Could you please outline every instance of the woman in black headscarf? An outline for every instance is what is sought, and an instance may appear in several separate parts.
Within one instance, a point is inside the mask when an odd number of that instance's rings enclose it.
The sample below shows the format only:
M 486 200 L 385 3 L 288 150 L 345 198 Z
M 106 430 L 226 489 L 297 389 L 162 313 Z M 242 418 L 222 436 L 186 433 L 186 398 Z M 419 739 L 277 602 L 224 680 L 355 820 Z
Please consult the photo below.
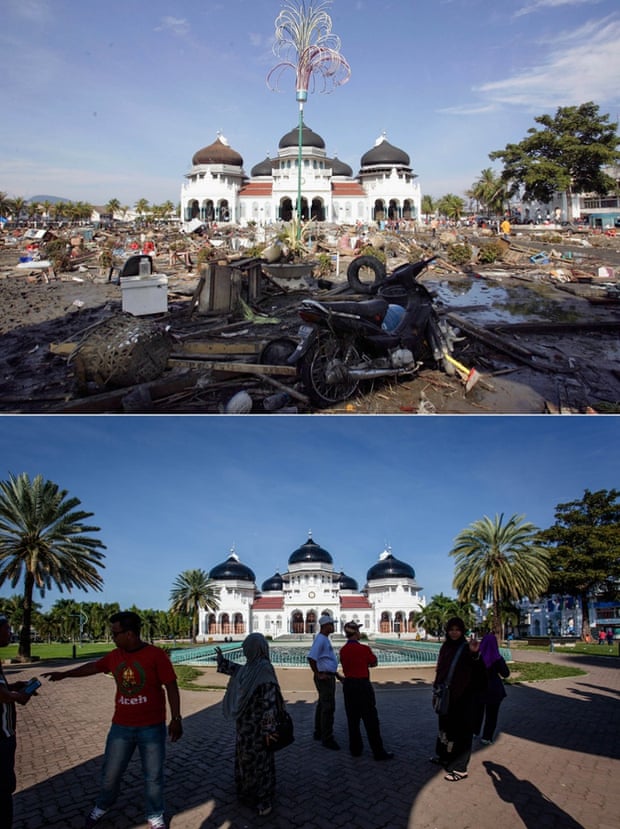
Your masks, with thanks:
M 278 683 L 269 655 L 269 645 L 262 634 L 254 633 L 245 638 L 242 648 L 247 661 L 244 666 L 224 658 L 219 648 L 217 649 L 218 671 L 231 676 L 223 702 L 224 716 L 236 721 L 235 780 L 238 796 L 243 803 L 257 809 L 259 816 L 271 813 L 275 788 L 275 770 L 274 753 L 268 750 L 269 742 L 276 729 Z
M 447 714 L 439 716 L 439 731 L 436 743 L 436 756 L 431 761 L 446 768 L 445 780 L 456 782 L 467 777 L 467 769 L 471 753 L 474 728 L 475 696 L 477 691 L 484 687 L 486 682 L 485 668 L 479 653 L 480 643 L 473 638 L 468 642 L 465 636 L 465 624 L 458 616 L 448 620 L 446 627 L 446 638 L 439 653 L 434 683 L 435 687 L 446 682 L 453 662 L 455 665 L 450 683 L 450 700 Z

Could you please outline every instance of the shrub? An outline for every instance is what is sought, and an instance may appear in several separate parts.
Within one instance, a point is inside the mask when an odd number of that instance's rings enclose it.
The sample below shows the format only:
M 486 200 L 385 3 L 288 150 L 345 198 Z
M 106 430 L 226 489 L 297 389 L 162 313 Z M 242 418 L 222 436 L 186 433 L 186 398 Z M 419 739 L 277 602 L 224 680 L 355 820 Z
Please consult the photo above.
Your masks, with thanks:
M 453 264 L 458 265 L 464 265 L 471 261 L 472 255 L 472 250 L 470 245 L 464 243 L 462 244 L 454 244 L 449 246 L 447 253 L 448 260 Z
M 481 263 L 492 263 L 502 258 L 503 251 L 501 245 L 495 242 L 492 242 L 481 246 L 478 255 L 478 261 Z
M 45 252 L 46 258 L 50 260 L 55 271 L 63 271 L 68 269 L 70 264 L 70 250 L 66 242 L 61 239 L 54 239 L 46 245 Z
M 361 256 L 372 256 L 380 261 L 385 264 L 386 262 L 386 254 L 384 250 L 380 250 L 369 244 L 360 249 L 357 253 Z

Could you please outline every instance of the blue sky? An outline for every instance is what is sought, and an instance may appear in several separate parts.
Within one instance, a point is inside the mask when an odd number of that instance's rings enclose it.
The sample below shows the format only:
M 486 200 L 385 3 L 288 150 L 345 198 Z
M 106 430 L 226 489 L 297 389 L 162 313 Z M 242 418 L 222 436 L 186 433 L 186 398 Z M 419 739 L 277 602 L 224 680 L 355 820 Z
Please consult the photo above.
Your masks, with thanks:
M 107 546 L 103 593 L 74 591 L 76 601 L 119 601 L 121 605 L 166 609 L 173 580 L 186 568 L 210 569 L 227 558 L 233 545 L 242 562 L 254 570 L 259 585 L 276 571 L 285 572 L 290 554 L 307 540 L 309 529 L 315 541 L 331 553 L 336 571 L 342 570 L 364 586 L 367 572 L 388 544 L 396 557 L 411 564 L 427 599 L 440 592 L 452 596 L 453 561 L 448 554 L 456 535 L 473 521 L 485 516 L 521 514 L 540 528 L 553 524 L 555 505 L 581 498 L 584 491 L 617 488 L 619 461 L 618 418 L 606 417 L 404 417 L 255 416 L 251 417 L 4 417 L 0 423 L 1 479 L 12 473 L 41 474 L 80 499 Z M 50 591 L 43 607 L 68 594 Z M 14 593 L 6 583 L 0 590 L 2 597 Z
M 281 95 L 266 88 L 266 75 L 277 62 L 272 51 L 275 20 L 282 6 L 280 0 L 114 0 L 102 3 L 73 0 L 3 0 L 0 39 L 0 190 L 12 196 L 54 195 L 101 205 L 113 197 L 132 207 L 140 197 L 152 203 L 179 202 L 181 185 L 195 151 L 213 142 L 219 130 L 243 157 L 246 173 L 268 154 L 276 156 L 279 139 L 297 124 L 293 74 L 284 78 Z M 360 159 L 384 130 L 389 141 L 409 154 L 425 195 L 463 194 L 491 163 L 487 153 L 523 139 L 538 115 L 592 100 L 615 121 L 620 109 L 620 11 L 618 0 L 514 0 L 492 3 L 487 0 L 335 0 L 328 8 L 352 72 L 350 82 L 329 94 L 311 94 L 305 112 L 306 124 L 325 138 L 327 151 L 358 171 Z

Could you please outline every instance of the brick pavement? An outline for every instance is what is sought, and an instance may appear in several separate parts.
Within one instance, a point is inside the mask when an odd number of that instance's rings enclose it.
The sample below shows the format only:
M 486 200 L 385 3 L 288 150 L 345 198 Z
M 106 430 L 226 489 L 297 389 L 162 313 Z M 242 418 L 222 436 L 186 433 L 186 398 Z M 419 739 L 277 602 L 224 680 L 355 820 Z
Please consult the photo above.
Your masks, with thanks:
M 584 676 L 510 687 L 500 712 L 500 734 L 492 747 L 475 747 L 467 780 L 449 784 L 428 760 L 435 744 L 436 719 L 430 708 L 431 669 L 376 669 L 374 677 L 384 742 L 397 756 L 389 763 L 376 763 L 368 752 L 359 758 L 351 758 L 346 750 L 346 724 L 340 687 L 337 696 L 336 735 L 344 750 L 331 752 L 311 740 L 315 697 L 309 670 L 277 670 L 296 726 L 297 742 L 277 756 L 277 796 L 273 814 L 262 819 L 236 803 L 232 776 L 234 728 L 221 714 L 222 690 L 182 691 L 185 734 L 183 740 L 169 747 L 167 761 L 167 805 L 172 829 L 241 829 L 245 827 L 273 827 L 277 829 L 493 829 L 499 826 L 542 829 L 615 829 L 620 811 L 620 770 L 619 715 L 620 673 L 617 660 L 572 657 L 589 673 Z M 113 686 L 110 677 L 99 676 L 45 685 L 19 717 L 15 829 L 80 829 L 97 791 L 103 746 L 112 711 Z M 139 761 L 131 762 L 118 803 L 101 824 L 101 829 L 144 828 Z M 12 678 L 33 676 L 44 667 L 4 668 Z M 210 671 L 205 682 L 221 685 L 226 679 Z M 546 659 L 560 662 L 568 657 L 550 653 Z M 525 651 L 518 659 L 541 659 Z

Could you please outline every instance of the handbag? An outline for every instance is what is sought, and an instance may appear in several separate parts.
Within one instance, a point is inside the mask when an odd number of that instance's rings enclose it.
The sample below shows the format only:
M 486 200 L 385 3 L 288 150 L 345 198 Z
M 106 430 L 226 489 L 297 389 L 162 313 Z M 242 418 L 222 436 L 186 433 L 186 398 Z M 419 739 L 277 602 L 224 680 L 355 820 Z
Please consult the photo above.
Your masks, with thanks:
M 294 726 L 293 721 L 286 709 L 282 695 L 278 687 L 277 695 L 276 731 L 267 746 L 268 750 L 274 752 L 278 751 L 290 745 L 294 740 Z
M 453 659 L 447 676 L 445 681 L 433 686 L 432 706 L 435 712 L 438 716 L 444 716 L 448 713 L 450 702 L 450 684 L 459 658 L 464 648 L 467 643 L 465 641 L 459 648 Z

